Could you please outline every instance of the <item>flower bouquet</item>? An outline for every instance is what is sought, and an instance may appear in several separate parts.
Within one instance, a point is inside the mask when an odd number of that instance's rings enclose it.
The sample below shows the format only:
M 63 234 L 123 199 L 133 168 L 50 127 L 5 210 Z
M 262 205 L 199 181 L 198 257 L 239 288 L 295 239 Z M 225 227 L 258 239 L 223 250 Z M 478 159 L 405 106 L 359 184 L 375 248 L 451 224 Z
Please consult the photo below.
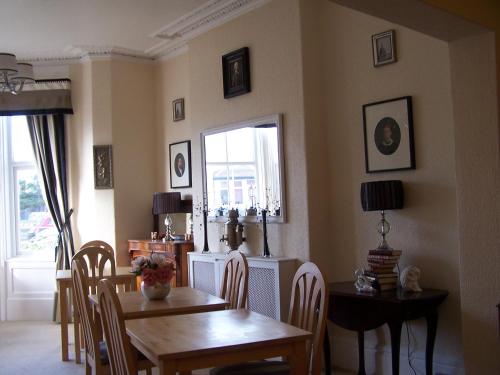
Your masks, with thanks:
M 175 269 L 175 264 L 174 260 L 162 254 L 157 253 L 153 253 L 148 257 L 139 256 L 132 261 L 132 273 L 142 277 L 141 290 L 144 296 L 149 299 L 163 299 L 170 293 L 170 282 L 174 275 Z

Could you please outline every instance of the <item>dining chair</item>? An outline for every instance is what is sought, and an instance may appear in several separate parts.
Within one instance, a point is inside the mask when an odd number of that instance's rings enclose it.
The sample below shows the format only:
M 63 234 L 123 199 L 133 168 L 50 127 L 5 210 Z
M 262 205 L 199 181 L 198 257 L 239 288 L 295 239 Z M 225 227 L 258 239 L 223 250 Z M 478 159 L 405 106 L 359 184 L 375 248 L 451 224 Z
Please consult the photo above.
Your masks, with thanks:
M 91 294 L 96 294 L 96 277 L 104 277 L 104 270 L 108 262 L 110 267 L 110 274 L 114 276 L 116 273 L 116 268 L 114 256 L 114 252 L 111 252 L 107 249 L 98 245 L 96 246 L 92 246 L 82 247 L 73 257 L 73 259 L 78 259 L 82 261 L 85 266 L 84 268 L 85 276 L 90 279 L 89 288 Z
M 220 298 L 224 299 L 229 302 L 228 309 L 233 309 L 246 308 L 248 296 L 248 278 L 249 272 L 248 263 L 244 254 L 237 251 L 231 251 L 225 259 L 221 287 Z
M 133 348 L 130 343 L 129 338 L 126 332 L 125 323 L 121 306 L 114 286 L 107 278 L 99 281 L 97 288 L 97 292 L 100 309 L 100 316 L 109 355 L 109 361 L 112 375 L 133 375 L 137 374 L 137 370 L 146 369 L 147 374 L 151 374 L 151 367 L 154 365 Z
M 114 258 L 114 251 L 111 245 L 110 246 L 107 242 L 100 240 L 92 240 L 94 241 L 90 241 L 84 244 L 80 247 L 80 250 L 85 248 L 92 247 L 98 247 L 103 249 L 107 251 L 113 255 Z
M 100 334 L 98 326 L 91 308 L 88 296 L 89 292 L 88 278 L 86 272 L 87 267 L 82 259 L 73 257 L 71 271 L 73 284 L 74 298 L 80 319 L 85 343 L 85 352 L 86 374 L 89 375 L 93 373 L 97 375 L 106 374 L 110 374 L 109 363 L 107 356 L 105 344 L 99 340 Z
M 314 263 L 308 262 L 300 266 L 295 275 L 292 284 L 292 289 L 288 323 L 295 326 L 313 333 L 312 339 L 307 343 L 307 358 L 309 358 L 309 373 L 313 375 L 317 375 L 321 374 L 321 363 L 322 345 L 325 333 L 327 308 L 328 308 L 328 288 L 324 278 L 318 267 Z M 277 375 L 284 375 L 290 373 L 290 367 L 286 361 L 256 361 L 229 366 L 211 369 L 210 375 L 266 375 L 270 374 Z

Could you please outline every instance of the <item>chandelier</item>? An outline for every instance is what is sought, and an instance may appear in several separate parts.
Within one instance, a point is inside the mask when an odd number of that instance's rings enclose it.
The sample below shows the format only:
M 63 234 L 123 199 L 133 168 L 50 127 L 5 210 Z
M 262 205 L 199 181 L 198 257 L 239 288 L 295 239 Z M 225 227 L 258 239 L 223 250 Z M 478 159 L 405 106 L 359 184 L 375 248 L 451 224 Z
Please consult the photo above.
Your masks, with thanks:
M 16 56 L 8 53 L 0 53 L 0 92 L 9 92 L 15 95 L 22 91 L 25 83 L 34 82 L 33 65 L 26 63 L 21 63 L 17 62 Z

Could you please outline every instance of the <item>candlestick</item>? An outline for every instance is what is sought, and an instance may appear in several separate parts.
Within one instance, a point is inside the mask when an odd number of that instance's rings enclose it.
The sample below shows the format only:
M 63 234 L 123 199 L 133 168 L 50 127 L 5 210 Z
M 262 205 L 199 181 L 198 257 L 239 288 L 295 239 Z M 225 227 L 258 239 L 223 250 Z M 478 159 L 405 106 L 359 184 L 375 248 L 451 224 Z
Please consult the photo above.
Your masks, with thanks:
M 263 227 L 264 242 L 263 257 L 269 258 L 271 255 L 268 244 L 267 237 L 267 220 L 266 218 L 267 210 L 263 209 L 261 215 L 262 213 Z
M 207 226 L 207 219 L 208 213 L 206 209 L 204 209 L 203 212 L 203 216 L 204 234 L 204 246 L 202 252 L 203 253 L 209 253 L 210 251 L 208 245 Z

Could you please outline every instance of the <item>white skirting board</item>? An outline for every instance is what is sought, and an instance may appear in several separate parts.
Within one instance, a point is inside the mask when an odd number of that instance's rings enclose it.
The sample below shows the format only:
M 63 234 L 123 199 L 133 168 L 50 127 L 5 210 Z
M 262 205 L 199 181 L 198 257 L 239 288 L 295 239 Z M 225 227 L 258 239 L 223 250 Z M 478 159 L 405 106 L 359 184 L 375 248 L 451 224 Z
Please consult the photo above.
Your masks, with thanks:
M 332 354 L 332 367 L 334 368 L 347 370 L 357 372 L 358 368 L 358 351 L 357 336 L 352 337 L 340 335 L 335 335 L 334 337 L 330 336 L 330 343 Z M 367 374 L 392 374 L 391 350 L 390 345 L 382 348 L 370 348 L 365 345 L 365 368 Z M 433 373 L 437 375 L 465 375 L 465 371 L 460 360 L 453 358 L 439 356 L 434 353 L 433 368 Z M 418 374 L 425 374 L 425 352 L 418 351 L 412 354 L 412 364 Z M 406 374 L 411 375 L 413 372 L 408 363 L 407 350 L 406 346 L 401 345 L 400 352 L 400 374 Z

